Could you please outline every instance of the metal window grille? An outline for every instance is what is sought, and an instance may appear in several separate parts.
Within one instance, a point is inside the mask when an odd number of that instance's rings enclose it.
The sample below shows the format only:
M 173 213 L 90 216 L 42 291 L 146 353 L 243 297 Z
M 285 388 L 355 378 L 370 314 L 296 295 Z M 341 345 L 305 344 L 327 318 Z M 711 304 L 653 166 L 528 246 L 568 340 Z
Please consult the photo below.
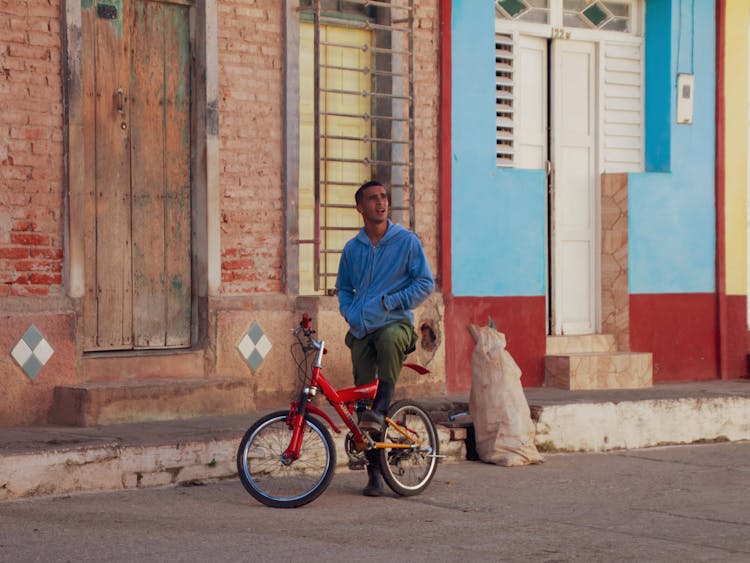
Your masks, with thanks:
M 357 212 L 353 194 L 362 182 L 375 178 L 391 188 L 391 219 L 414 229 L 414 0 L 338 0 L 336 9 L 332 9 L 331 2 L 312 0 L 301 5 L 301 12 L 312 19 L 314 27 L 313 86 L 314 138 L 314 238 L 299 243 L 314 245 L 314 291 L 333 294 L 339 259 L 344 245 L 361 227 L 344 218 Z M 368 31 L 372 42 L 368 46 L 343 40 L 332 41 L 321 31 L 324 26 L 346 27 Z M 369 86 L 360 91 L 331 86 L 327 78 L 330 73 L 362 73 L 369 79 L 364 82 Z M 331 61 L 326 52 L 333 50 L 357 50 L 369 54 L 369 65 L 357 67 Z M 368 101 L 368 110 L 363 112 L 340 111 L 333 106 L 332 100 L 358 96 Z M 366 176 L 356 178 L 338 173 L 345 166 L 354 166 Z M 348 133 L 347 122 L 357 123 L 355 128 L 366 133 L 353 135 Z

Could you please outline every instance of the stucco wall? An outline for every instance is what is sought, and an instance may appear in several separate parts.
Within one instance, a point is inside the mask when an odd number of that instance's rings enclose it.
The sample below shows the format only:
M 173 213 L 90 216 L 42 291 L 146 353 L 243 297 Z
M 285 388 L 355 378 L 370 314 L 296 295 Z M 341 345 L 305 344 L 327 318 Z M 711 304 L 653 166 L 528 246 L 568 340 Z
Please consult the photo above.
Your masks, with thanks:
M 646 116 L 646 173 L 629 175 L 629 285 L 631 293 L 689 293 L 712 292 L 715 287 L 715 86 L 715 6 L 712 0 L 693 3 L 686 0 L 658 0 L 648 3 L 646 14 Z M 692 73 L 695 77 L 693 124 L 676 124 L 677 73 Z M 664 146 L 669 147 L 668 160 L 664 160 Z M 664 35 L 672 38 L 668 43 L 663 40 Z
M 725 169 L 726 265 L 726 290 L 728 295 L 747 295 L 747 205 L 748 109 L 748 26 L 750 19 L 750 3 L 743 0 L 726 0 L 725 43 L 724 51 L 725 69 L 725 109 L 727 117 L 724 137 L 725 151 L 724 165 Z

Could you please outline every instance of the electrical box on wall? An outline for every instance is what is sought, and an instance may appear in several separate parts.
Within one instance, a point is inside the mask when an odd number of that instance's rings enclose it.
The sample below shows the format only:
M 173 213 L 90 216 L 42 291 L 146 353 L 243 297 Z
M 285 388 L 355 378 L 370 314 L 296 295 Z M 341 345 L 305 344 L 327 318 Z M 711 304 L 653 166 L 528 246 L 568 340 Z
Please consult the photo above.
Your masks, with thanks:
M 678 74 L 677 87 L 678 98 L 677 101 L 677 124 L 691 124 L 693 120 L 694 81 L 694 75 L 690 74 Z

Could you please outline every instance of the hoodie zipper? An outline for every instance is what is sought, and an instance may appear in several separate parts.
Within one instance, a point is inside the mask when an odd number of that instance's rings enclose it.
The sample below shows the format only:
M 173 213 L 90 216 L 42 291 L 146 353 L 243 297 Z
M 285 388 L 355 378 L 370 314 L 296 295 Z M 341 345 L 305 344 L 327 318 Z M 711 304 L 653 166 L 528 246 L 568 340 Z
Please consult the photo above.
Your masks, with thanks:
M 369 299 L 369 294 L 372 287 L 372 282 L 375 275 L 375 263 L 377 255 L 378 247 L 375 245 L 370 244 L 371 252 L 371 261 L 368 274 L 367 287 L 367 291 L 364 296 L 361 311 L 361 323 L 366 332 L 370 332 L 365 322 L 365 312 L 366 304 Z

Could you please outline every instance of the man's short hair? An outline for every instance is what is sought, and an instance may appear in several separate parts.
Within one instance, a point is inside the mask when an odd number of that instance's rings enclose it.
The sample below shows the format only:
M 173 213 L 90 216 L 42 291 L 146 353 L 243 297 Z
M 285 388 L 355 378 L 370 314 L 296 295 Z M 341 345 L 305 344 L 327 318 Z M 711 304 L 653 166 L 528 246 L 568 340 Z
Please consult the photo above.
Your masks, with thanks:
M 381 186 L 385 187 L 382 183 L 376 180 L 371 180 L 362 184 L 357 190 L 355 194 L 355 202 L 358 206 L 362 201 L 363 193 L 367 188 L 375 186 Z

